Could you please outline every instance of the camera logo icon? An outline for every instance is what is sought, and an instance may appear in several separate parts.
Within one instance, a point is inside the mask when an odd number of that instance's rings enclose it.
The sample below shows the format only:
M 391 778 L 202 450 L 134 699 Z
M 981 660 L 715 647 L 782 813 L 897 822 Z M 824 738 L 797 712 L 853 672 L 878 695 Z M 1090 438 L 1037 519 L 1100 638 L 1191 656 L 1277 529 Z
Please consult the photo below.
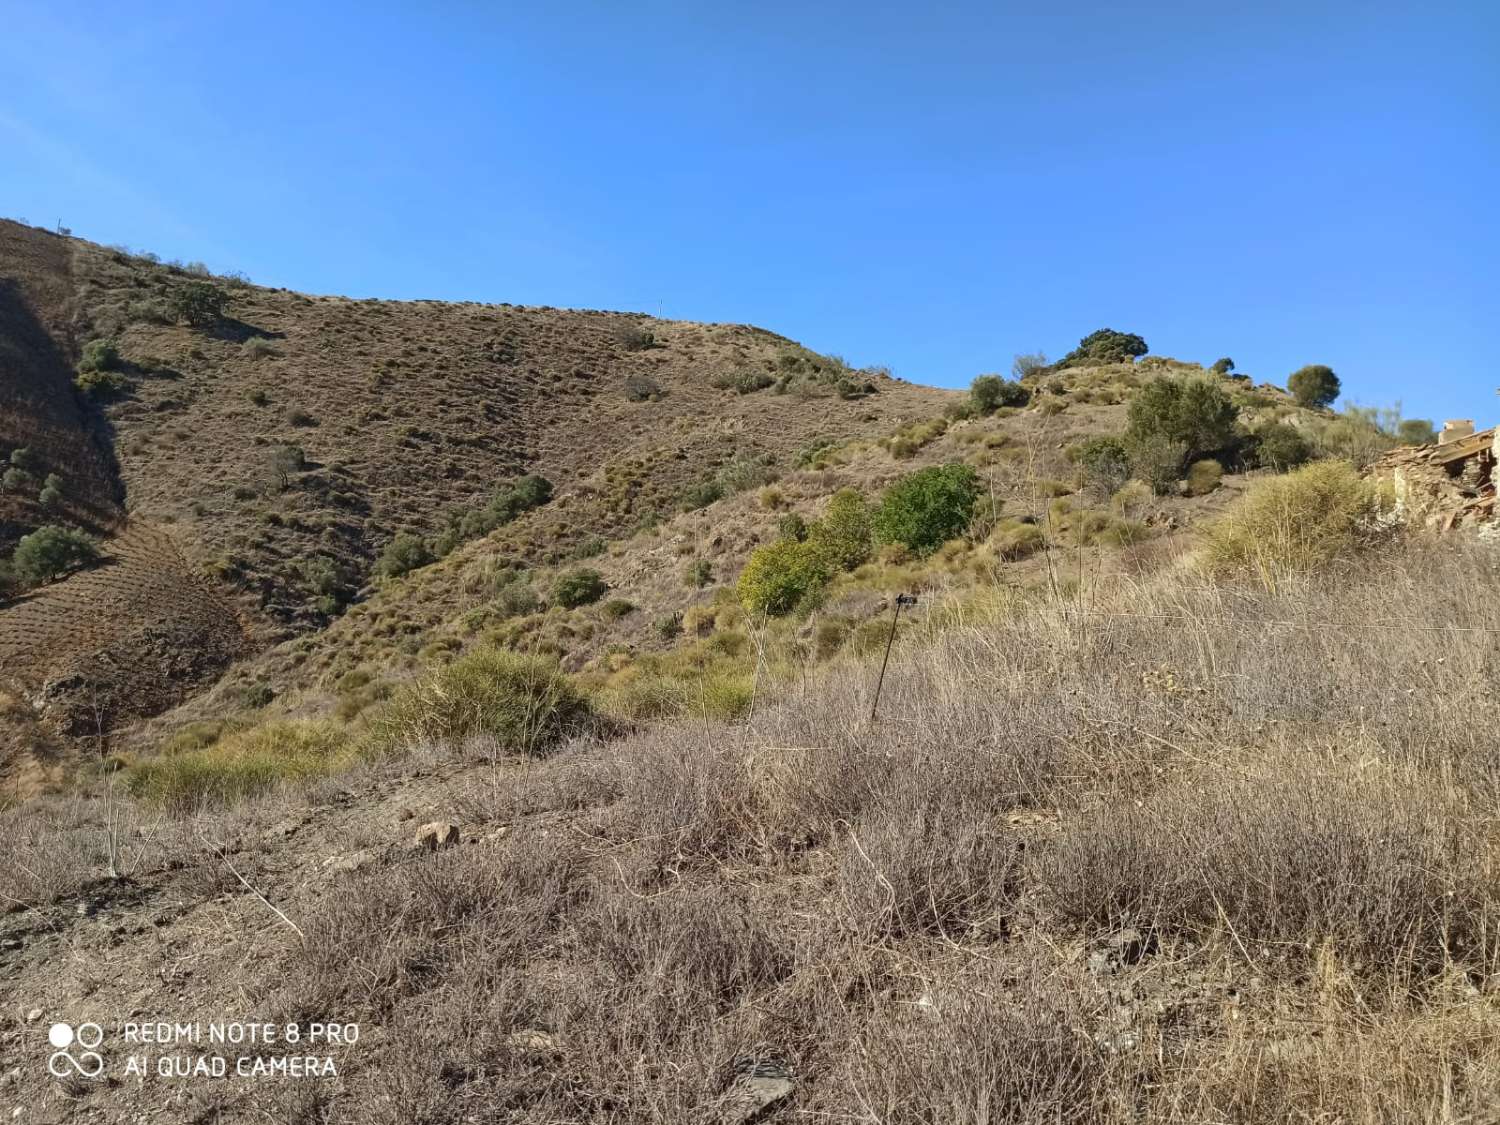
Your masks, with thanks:
M 99 1024 L 84 1023 L 75 1028 L 65 1023 L 56 1023 L 49 1028 L 48 1039 L 55 1051 L 49 1058 L 47 1066 L 50 1074 L 58 1078 L 74 1076 L 92 1079 L 100 1077 L 105 1069 L 104 1059 L 96 1050 L 102 1043 L 105 1034 Z M 74 1047 L 79 1049 L 76 1057 L 73 1051 Z

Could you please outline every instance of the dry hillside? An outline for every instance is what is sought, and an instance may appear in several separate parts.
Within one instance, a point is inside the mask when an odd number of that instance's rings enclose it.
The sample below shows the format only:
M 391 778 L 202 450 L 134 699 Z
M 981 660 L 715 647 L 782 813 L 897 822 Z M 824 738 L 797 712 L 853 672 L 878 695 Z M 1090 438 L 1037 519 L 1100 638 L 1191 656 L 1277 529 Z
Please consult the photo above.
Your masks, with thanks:
M 65 481 L 65 510 L 43 513 L 33 488 L 0 495 L 0 548 L 58 515 L 103 537 L 109 565 L 46 588 L 0 611 L 0 678 L 55 731 L 120 730 L 211 683 L 230 660 L 326 625 L 361 596 L 381 550 L 400 532 L 434 535 L 451 519 L 482 506 L 509 479 L 532 472 L 553 482 L 558 498 L 531 527 L 524 557 L 556 560 L 586 537 L 614 537 L 674 511 L 680 494 L 727 463 L 789 465 L 796 451 L 820 436 L 874 435 L 935 410 L 947 396 L 872 372 L 848 373 L 851 398 L 837 393 L 842 367 L 769 332 L 743 326 L 678 323 L 620 314 L 433 302 L 354 301 L 259 288 L 233 279 L 213 279 L 231 298 L 225 315 L 206 327 L 176 322 L 170 302 L 202 273 L 8 222 L 0 222 L 0 396 L 0 455 L 25 448 Z M 72 374 L 87 342 L 116 341 L 121 393 L 94 398 L 74 391 Z M 742 395 L 712 385 L 743 376 L 784 379 L 786 394 Z M 288 446 L 301 451 L 296 471 L 283 477 L 274 460 Z M 6 737 L 42 744 L 30 723 L 23 737 L 11 723 Z M 110 669 L 139 669 L 130 687 Z

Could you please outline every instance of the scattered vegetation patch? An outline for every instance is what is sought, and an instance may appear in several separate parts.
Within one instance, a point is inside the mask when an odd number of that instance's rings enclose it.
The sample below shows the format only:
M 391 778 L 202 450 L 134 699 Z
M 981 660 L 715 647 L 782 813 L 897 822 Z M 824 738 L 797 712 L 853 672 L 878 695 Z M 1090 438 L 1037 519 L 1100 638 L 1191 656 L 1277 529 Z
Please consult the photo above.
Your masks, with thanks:
M 583 722 L 590 711 L 583 693 L 554 664 L 542 658 L 496 649 L 483 649 L 468 654 L 414 684 L 397 691 L 375 721 L 377 744 L 393 748 L 425 742 L 459 743 L 474 735 L 493 737 L 504 750 L 530 755 L 540 753 Z
M 156 756 L 129 768 L 125 782 L 133 795 L 185 813 L 208 805 L 227 805 L 285 783 L 303 781 L 337 772 L 352 763 L 356 754 L 345 727 L 335 722 L 276 722 L 217 737 L 196 749 L 192 744 L 207 734 L 175 738 Z

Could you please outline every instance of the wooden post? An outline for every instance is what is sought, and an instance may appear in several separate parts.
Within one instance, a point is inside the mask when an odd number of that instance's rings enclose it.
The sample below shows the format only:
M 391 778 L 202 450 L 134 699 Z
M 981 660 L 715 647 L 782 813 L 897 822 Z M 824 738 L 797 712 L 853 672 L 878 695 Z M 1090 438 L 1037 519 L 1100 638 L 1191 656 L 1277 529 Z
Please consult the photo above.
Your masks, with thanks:
M 889 634 L 870 714 L 870 721 L 875 721 L 884 678 L 902 606 L 917 604 L 917 597 L 913 595 L 902 595 L 897 596 L 895 601 L 893 619 Z

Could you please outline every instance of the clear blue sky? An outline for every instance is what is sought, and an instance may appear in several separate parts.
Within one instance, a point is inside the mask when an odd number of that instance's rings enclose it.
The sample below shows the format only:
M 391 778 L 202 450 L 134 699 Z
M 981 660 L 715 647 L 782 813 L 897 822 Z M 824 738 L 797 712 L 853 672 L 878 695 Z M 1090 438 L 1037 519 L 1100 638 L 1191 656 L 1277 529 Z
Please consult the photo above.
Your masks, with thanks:
M 1408 415 L 1499 417 L 1500 371 L 1485 343 L 1500 325 L 1500 3 L 1357 0 L 890 4 L 757 2 L 465 3 L 0 3 L 0 213 L 248 275 L 257 282 L 317 292 L 628 309 L 687 319 L 752 322 L 916 381 L 956 386 L 1038 348 L 1055 358 L 1097 326 L 1142 333 L 1155 352 L 1206 362 L 1226 353 L 1257 378 L 1277 380 L 1307 361 L 1332 364 L 1356 402 L 1404 401 Z

